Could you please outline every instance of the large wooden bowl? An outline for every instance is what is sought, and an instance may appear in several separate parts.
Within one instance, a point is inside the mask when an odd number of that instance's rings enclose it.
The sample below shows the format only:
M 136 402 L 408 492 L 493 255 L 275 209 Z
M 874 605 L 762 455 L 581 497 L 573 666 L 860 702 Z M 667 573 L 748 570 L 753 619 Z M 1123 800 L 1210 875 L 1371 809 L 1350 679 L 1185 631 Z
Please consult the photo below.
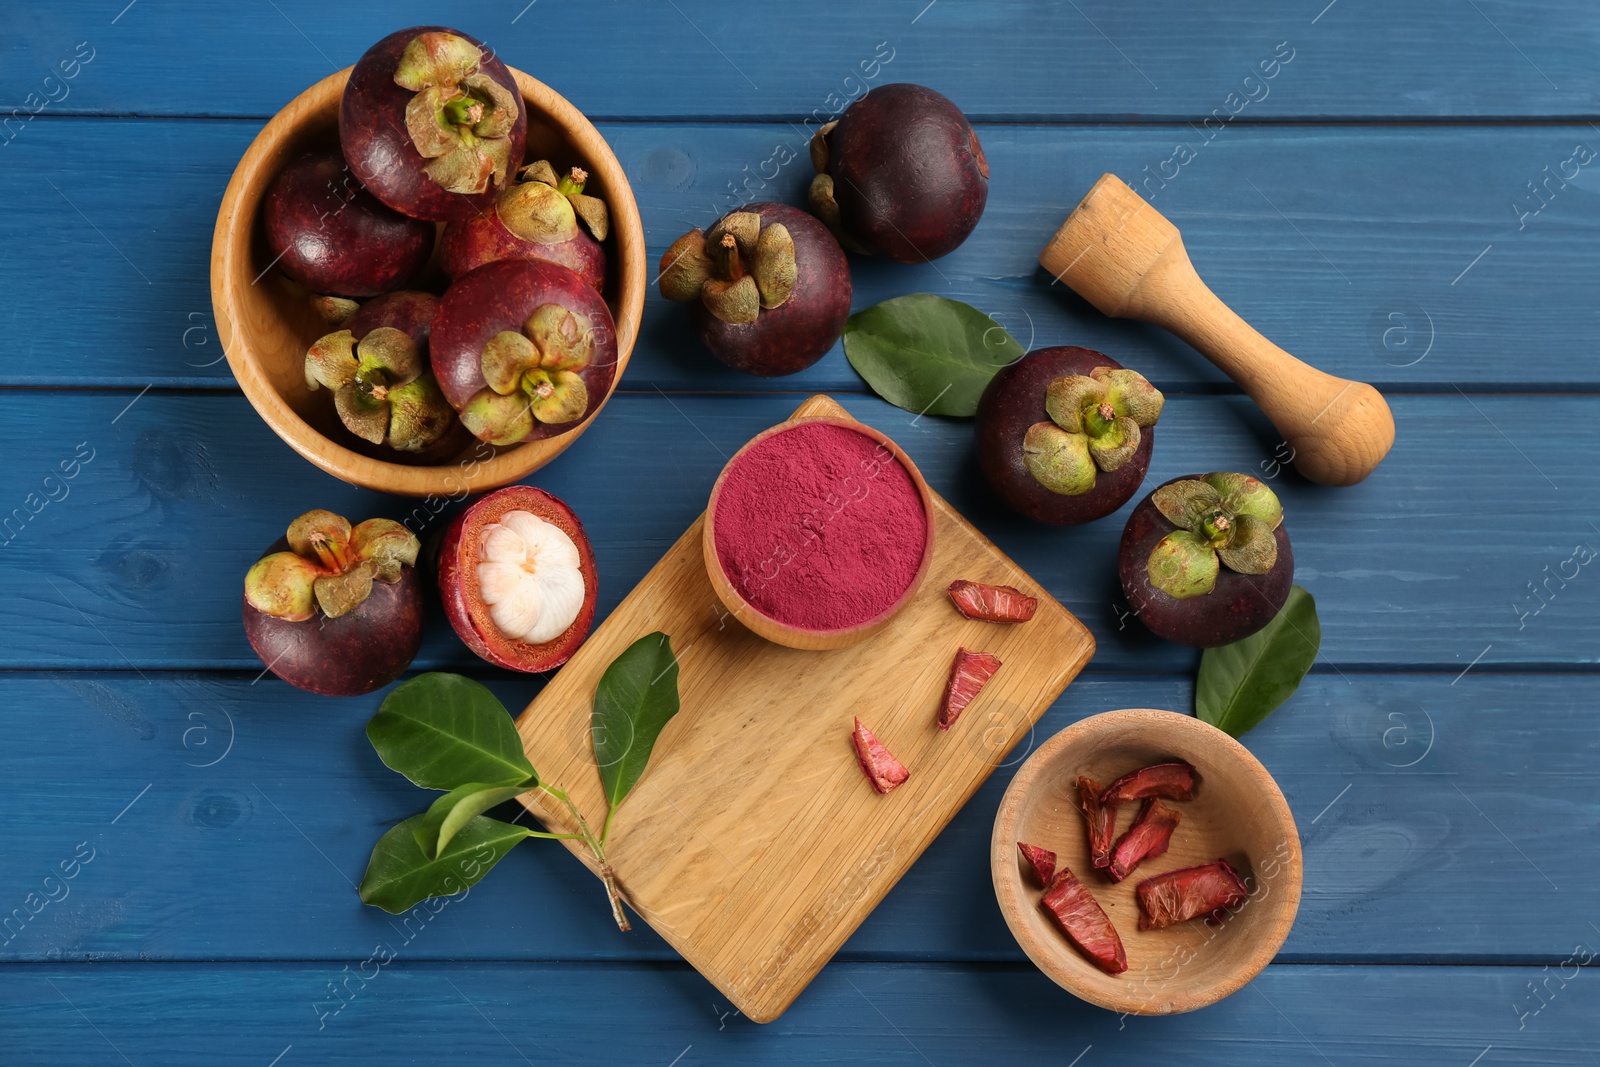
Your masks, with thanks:
M 559 436 L 498 450 L 464 435 L 467 444 L 459 454 L 425 466 L 393 462 L 354 451 L 357 441 L 339 422 L 327 393 L 311 394 L 302 369 L 307 346 L 329 329 L 312 311 L 305 297 L 290 292 L 273 270 L 257 225 L 257 213 L 269 182 L 292 156 L 311 147 L 336 143 L 339 106 L 349 68 L 323 79 L 299 95 L 268 122 L 249 147 L 230 180 L 217 217 L 211 256 L 211 287 L 214 317 L 231 369 L 251 404 L 280 438 L 321 469 L 352 484 L 395 494 L 455 496 L 507 485 L 540 468 L 571 445 L 594 418 Z M 572 104 L 543 84 L 517 70 L 512 70 L 528 109 L 527 160 L 548 158 L 560 168 L 581 164 L 590 174 L 586 191 L 606 199 L 611 211 L 607 300 L 617 327 L 618 367 L 610 389 L 616 390 L 638 334 L 646 288 L 645 239 L 639 213 L 624 171 L 602 136 Z
M 929 571 L 934 553 L 935 515 L 931 491 L 916 465 L 886 434 L 853 419 L 817 415 L 789 419 L 756 435 L 730 459 L 714 484 L 705 515 L 702 542 L 703 556 L 713 591 L 733 617 L 759 636 L 786 647 L 814 651 L 842 648 L 867 638 L 888 626 L 896 614 L 913 598 Z M 882 446 L 904 467 L 921 499 L 926 521 L 926 537 L 923 557 L 905 592 L 880 614 L 857 625 L 831 630 L 813 630 L 792 625 L 768 616 L 748 601 L 739 591 L 723 567 L 715 542 L 715 516 L 720 493 L 730 471 L 749 450 L 771 437 L 811 421 L 835 425 L 861 434 Z
M 991 840 L 992 879 L 1001 911 L 1022 949 L 1049 978 L 1082 999 L 1114 1011 L 1145 1015 L 1179 1014 L 1209 1005 L 1241 989 L 1269 963 L 1286 939 L 1297 912 L 1303 876 L 1300 842 L 1290 809 L 1272 777 L 1246 748 L 1223 732 L 1192 717 L 1162 710 L 1124 709 L 1089 717 L 1054 735 L 1022 765 L 1001 802 Z M 1190 762 L 1200 775 L 1194 799 L 1170 803 L 1182 813 L 1166 854 L 1143 863 L 1120 884 L 1113 884 L 1090 866 L 1086 825 L 1077 806 L 1076 778 L 1085 774 L 1103 786 L 1140 767 L 1177 758 Z M 1114 924 L 1127 952 L 1128 971 L 1109 976 L 1082 957 L 1039 905 L 1041 891 L 1020 858 L 1018 840 L 1050 849 L 1091 891 Z M 1226 858 L 1243 877 L 1251 896 L 1218 928 L 1199 920 L 1141 933 L 1134 887 L 1145 877 Z M 1136 803 L 1119 809 L 1118 835 L 1131 823 Z

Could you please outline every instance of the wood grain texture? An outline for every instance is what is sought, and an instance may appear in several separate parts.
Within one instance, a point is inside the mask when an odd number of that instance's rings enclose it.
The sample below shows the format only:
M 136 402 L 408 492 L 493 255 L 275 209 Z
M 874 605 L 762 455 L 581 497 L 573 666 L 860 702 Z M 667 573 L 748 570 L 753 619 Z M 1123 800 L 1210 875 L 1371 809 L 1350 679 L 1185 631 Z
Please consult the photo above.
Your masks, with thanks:
M 1248 90 L 1260 99 L 1242 112 L 1251 119 L 1592 116 L 1600 109 L 1600 88 L 1591 59 L 1600 46 L 1600 20 L 1587 0 L 1476 0 L 1479 10 L 1448 0 L 1381 5 L 1349 0 L 1285 4 L 1259 0 L 1201 7 L 1179 0 L 1120 5 L 1107 0 L 1058 5 L 1006 0 L 970 4 L 901 0 L 829 5 L 804 19 L 781 7 L 722 0 L 677 0 L 677 6 L 636 0 L 578 5 L 460 0 L 445 21 L 490 43 L 507 62 L 549 82 L 591 115 L 606 117 L 803 116 L 860 92 L 863 69 L 884 41 L 892 58 L 875 80 L 915 81 L 941 89 L 972 116 L 1008 119 L 1202 119 Z M 55 108 L 90 114 L 268 116 L 305 85 L 352 62 L 377 39 L 399 27 L 440 22 L 438 7 L 416 0 L 340 10 L 336 19 L 314 0 L 280 0 L 225 17 L 200 0 L 179 0 L 119 14 L 128 0 L 90 0 L 78 5 L 18 10 L 9 22 L 8 63 L 0 89 L 6 107 L 19 106 L 77 41 L 88 39 L 98 52 Z M 1292 61 L 1262 90 L 1243 84 L 1281 41 L 1294 50 Z M 183 27 L 183 64 L 172 63 L 174 27 Z M 609 31 L 604 54 L 586 48 L 599 26 Z
M 648 772 L 616 816 L 607 854 L 627 903 L 751 1019 L 768 1023 L 780 1016 L 1093 655 L 1094 642 L 1084 627 L 1045 593 L 1031 622 L 1013 628 L 961 619 L 944 590 L 957 577 L 1038 591 L 1030 578 L 937 495 L 930 497 L 935 528 L 927 580 L 883 630 L 846 647 L 824 651 L 787 648 L 766 641 L 732 620 L 712 590 L 701 548 L 704 518 L 698 519 L 518 718 L 529 759 L 597 824 L 606 817 L 604 793 L 593 769 L 589 710 L 600 677 L 616 656 L 640 637 L 658 629 L 673 638 L 683 707 L 658 739 Z M 952 658 L 963 646 L 996 654 L 1003 666 L 949 731 L 938 729 L 937 712 Z M 853 718 L 863 720 L 911 771 L 911 778 L 888 796 L 879 796 L 865 779 L 850 745 Z M 520 799 L 548 826 L 575 833 L 577 827 L 563 807 L 533 793 Z M 803 403 L 793 417 L 849 418 L 845 409 L 821 395 Z M 570 850 L 592 866 L 585 848 Z
M 13 460 L 0 471 L 0 515 L 21 531 L 0 549 L 0 667 L 260 669 L 238 626 L 241 575 L 296 515 L 316 504 L 357 519 L 379 514 L 407 521 L 424 536 L 437 529 L 450 501 L 406 502 L 349 487 L 313 469 L 277 441 L 240 398 L 223 396 L 58 394 L 0 393 L 0 445 Z M 1329 491 L 1284 472 L 1270 482 L 1283 501 L 1297 561 L 1297 580 L 1317 596 L 1325 637 L 1315 670 L 1385 667 L 1479 668 L 1594 664 L 1600 648 L 1600 582 L 1591 581 L 1584 548 L 1600 542 L 1582 502 L 1592 496 L 1600 434 L 1589 400 L 1573 397 L 1455 397 L 1395 397 L 1403 437 L 1378 474 L 1350 490 Z M 619 394 L 586 437 L 533 480 L 571 505 L 590 533 L 600 565 L 599 613 L 603 619 L 698 515 L 725 460 L 755 433 L 789 416 L 796 399 L 781 395 L 726 398 Z M 916 417 L 870 397 L 851 397 L 851 411 L 899 441 L 934 488 L 1092 630 L 1099 645 L 1096 669 L 1193 671 L 1196 653 L 1154 639 L 1129 612 L 1115 578 L 1115 552 L 1128 509 L 1077 529 L 1048 527 L 1006 512 L 977 471 L 967 422 Z M 1168 401 L 1146 485 L 1215 469 L 1272 473 L 1277 439 L 1245 398 L 1178 398 Z M 430 623 L 417 668 L 477 666 L 438 615 Z M 1484 507 L 1495 500 L 1515 501 L 1519 522 L 1515 537 L 1484 535 Z M 96 457 L 65 485 L 43 481 L 86 440 Z M 1548 453 L 1501 435 L 1536 425 L 1565 445 Z
M 756 1027 L 691 970 L 683 966 L 414 964 L 401 936 L 391 932 L 380 941 L 400 954 L 381 968 L 363 956 L 331 963 L 61 966 L 8 967 L 0 980 L 0 1026 L 10 1063 L 22 1067 L 61 1063 L 61 1049 L 72 1048 L 75 1064 L 137 1064 L 210 1067 L 218 1063 L 294 1063 L 671 1064 L 769 1064 L 795 1067 L 1023 1062 L 1069 1063 L 1072 1056 L 1138 1063 L 1187 1062 L 1202 1054 L 1210 1062 L 1265 1067 L 1314 1062 L 1375 1064 L 1384 1067 L 1463 1067 L 1482 1054 L 1481 1063 L 1590 1067 L 1594 1016 L 1600 1009 L 1600 985 L 1588 971 L 1512 967 L 1274 966 L 1249 990 L 1209 1010 L 1166 1019 L 1125 1018 L 1076 1001 L 1032 968 L 957 968 L 927 963 L 837 965 L 828 969 L 777 1027 Z M 1547 1005 L 1518 1029 L 1517 1006 L 1539 1003 L 1527 985 L 1548 979 Z
M 1171 157 L 1180 141 L 1199 151 L 1164 187 L 1137 185 L 1182 231 L 1195 266 L 1219 297 L 1276 343 L 1330 373 L 1401 392 L 1600 391 L 1600 362 L 1582 358 L 1600 324 L 1592 287 L 1600 229 L 1590 167 L 1521 224 L 1512 203 L 1535 204 L 1525 185 L 1568 159 L 1579 141 L 1600 149 L 1600 132 L 1580 125 L 1515 127 L 1238 127 L 1217 132 L 1209 143 L 1185 125 L 1130 128 L 987 126 L 980 129 L 994 190 L 983 219 L 965 245 L 931 265 L 909 266 L 852 259 L 855 308 L 916 290 L 966 301 L 999 318 L 1026 347 L 1076 343 L 1106 352 L 1172 392 L 1233 392 L 1224 375 L 1186 345 L 1158 329 L 1108 318 L 1050 279 L 1034 260 L 1041 244 L 1104 170 L 1133 177 Z M 0 385 L 231 387 L 211 316 L 206 262 L 217 205 L 230 174 L 259 127 L 257 122 L 51 120 L 46 112 L 0 152 L 0 198 L 17 209 L 0 215 L 0 286 L 12 297 L 0 346 Z M 788 124 L 735 125 L 602 123 L 599 127 L 629 176 L 645 223 L 650 266 L 675 238 L 748 198 L 802 202 L 809 172 L 803 136 Z M 808 370 L 784 379 L 759 379 L 721 367 L 699 344 L 684 308 L 661 299 L 652 289 L 624 389 L 715 392 L 860 391 L 865 387 L 837 348 Z M 126 168 L 103 168 L 104 158 L 166 160 L 158 182 Z M 71 293 L 72 332 L 45 330 L 43 311 L 57 306 Z M 782 147 L 796 155 L 770 182 L 770 161 Z
M 1216 297 L 1195 272 L 1177 228 L 1114 174 L 1099 178 L 1040 253 L 1040 266 L 1107 315 L 1150 322 L 1166 328 L 1199 350 L 1256 401 L 1293 452 L 1298 471 L 1315 482 L 1335 486 L 1353 485 L 1368 476 L 1391 448 L 1395 433 L 1392 415 L 1381 395 L 1369 384 L 1338 378 L 1313 368 L 1270 342 Z
M 0 750 L 0 806 L 11 828 L 0 886 L 0 919 L 9 917 L 82 840 L 98 851 L 63 899 L 0 934 L 0 959 L 7 961 L 361 959 L 394 928 L 428 927 L 405 948 L 410 960 L 678 960 L 678 953 L 642 922 L 627 936 L 616 931 L 600 887 L 572 856 L 551 842 L 528 841 L 435 922 L 427 905 L 408 920 L 360 904 L 355 889 L 374 843 L 389 826 L 424 810 L 432 797 L 382 766 L 360 732 L 383 694 L 343 701 L 316 699 L 257 673 L 191 675 L 123 672 L 6 672 L 0 679 L 0 702 L 14 743 Z M 1594 760 L 1593 674 L 1481 674 L 1475 669 L 1453 685 L 1454 674 L 1312 674 L 1292 700 L 1244 739 L 1283 789 L 1303 837 L 1305 892 L 1282 961 L 1558 964 L 1578 940 L 1600 945 L 1583 920 L 1584 889 L 1600 878 L 1593 826 L 1600 824 L 1600 761 Z M 1192 705 L 1191 677 L 1089 672 L 1079 676 L 847 941 L 836 958 L 845 960 L 1023 962 L 995 903 L 988 859 L 995 812 L 1017 768 L 1047 737 L 1087 716 L 1127 704 L 1184 710 Z M 522 708 L 539 684 L 493 671 L 482 676 L 507 707 Z

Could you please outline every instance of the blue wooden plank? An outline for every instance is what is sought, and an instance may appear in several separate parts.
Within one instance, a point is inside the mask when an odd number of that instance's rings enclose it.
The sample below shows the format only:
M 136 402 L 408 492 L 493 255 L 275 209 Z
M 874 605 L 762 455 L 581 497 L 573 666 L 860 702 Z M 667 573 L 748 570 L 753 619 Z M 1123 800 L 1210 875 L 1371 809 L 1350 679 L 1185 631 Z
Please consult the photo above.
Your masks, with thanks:
M 361 956 L 342 968 L 331 964 L 30 966 L 7 968 L 0 980 L 0 1026 L 11 1065 L 157 1063 L 167 1065 L 355 1063 L 610 1064 L 934 1064 L 1008 1062 L 1228 1063 L 1245 1066 L 1316 1062 L 1439 1067 L 1593 1064 L 1593 1015 L 1600 1006 L 1600 986 L 1572 965 L 1565 980 L 1533 968 L 1272 967 L 1242 992 L 1209 1009 L 1166 1019 L 1122 1017 L 1076 1000 L 1030 968 L 963 970 L 931 965 L 836 965 L 826 968 L 786 1015 L 765 1028 L 741 1018 L 700 976 L 681 968 L 555 965 L 414 964 L 401 956 L 358 976 Z M 1523 1004 L 1544 1004 L 1539 1014 L 1517 1020 Z M 1529 990 L 1548 982 L 1545 1002 Z
M 1313 0 L 1195 5 L 1176 0 L 1121 5 L 1105 0 L 1066 5 L 997 0 L 968 4 L 907 0 L 809 5 L 801 18 L 783 6 L 714 2 L 569 4 L 459 0 L 447 21 L 486 40 L 508 61 L 547 81 L 585 110 L 607 117 L 801 116 L 839 106 L 873 80 L 907 80 L 938 86 L 973 114 L 989 118 L 1201 118 L 1254 96 L 1241 113 L 1253 118 L 1437 116 L 1590 116 L 1600 109 L 1600 86 L 1592 60 L 1600 41 L 1600 18 L 1585 0 L 1372 3 Z M 6 104 L 94 114 L 268 115 L 314 79 L 353 62 L 372 42 L 399 27 L 440 21 L 439 7 L 415 0 L 340 10 L 336 19 L 312 0 L 221 9 L 195 0 L 157 4 L 96 0 L 72 5 L 38 5 L 10 13 L 0 97 Z M 64 83 L 57 65 L 86 41 L 94 59 Z M 1293 58 L 1268 81 L 1246 81 L 1276 54 Z
M 11 830 L 0 894 L 0 961 L 354 959 L 402 922 L 360 904 L 353 888 L 382 830 L 425 807 L 431 797 L 381 766 L 361 732 L 382 694 L 336 702 L 308 697 L 275 681 L 239 676 L 64 672 L 0 677 L 0 700 L 14 744 L 0 752 L 0 804 Z M 1306 884 L 1299 917 L 1280 960 L 1558 964 L 1576 939 L 1587 939 L 1588 887 L 1600 877 L 1600 759 L 1592 712 L 1593 675 L 1480 675 L 1475 671 L 1453 685 L 1451 675 L 1314 674 L 1295 697 L 1245 740 L 1283 788 L 1302 834 Z M 1003 791 L 1028 753 L 1071 722 L 1114 707 L 1190 708 L 1193 684 L 1187 677 L 1097 673 L 1080 676 L 1015 752 L 994 755 L 997 770 L 844 947 L 844 960 L 1022 960 L 994 902 L 987 859 L 992 822 Z M 562 848 L 538 840 L 525 844 L 406 950 L 407 959 L 676 960 L 676 953 L 641 923 L 630 936 L 616 932 L 597 882 Z M 520 710 L 538 684 L 497 672 L 487 679 L 506 705 Z M 81 845 L 93 857 L 62 890 L 58 869 Z M 30 891 L 61 897 L 29 918 Z
M 1206 143 L 1188 127 L 1072 128 L 991 125 L 982 129 L 993 169 L 993 193 L 985 219 L 965 246 L 934 264 L 912 267 L 855 259 L 855 307 L 921 289 L 968 302 L 1000 318 L 1027 345 L 1075 343 L 1105 350 L 1174 392 L 1233 388 L 1190 348 L 1156 328 L 1107 319 L 1052 281 L 1034 262 L 1039 248 L 1102 170 L 1144 183 L 1153 203 L 1183 227 L 1192 257 L 1217 292 L 1285 348 L 1335 373 L 1397 390 L 1600 389 L 1600 365 L 1583 353 L 1600 323 L 1591 287 L 1600 241 L 1591 163 L 1564 189 L 1559 175 L 1543 190 L 1549 205 L 1518 219 L 1539 204 L 1525 186 L 1561 169 L 1579 142 L 1600 150 L 1600 134 L 1587 126 L 1398 129 L 1305 127 L 1233 129 Z M 0 219 L 0 287 L 12 296 L 8 335 L 0 344 L 0 385 L 232 386 L 212 325 L 207 270 L 213 218 L 230 172 L 258 127 L 253 122 L 39 121 L 0 154 L 0 199 L 16 207 Z M 787 125 L 608 124 L 603 129 L 635 183 L 653 262 L 679 234 L 755 196 L 801 202 L 808 169 L 802 137 Z M 737 390 L 862 389 L 839 346 L 810 371 L 766 381 L 721 368 L 697 343 L 685 312 L 652 292 L 627 384 L 634 388 Z M 1164 184 L 1159 172 L 1181 140 L 1199 153 Z M 770 183 L 759 177 L 780 147 L 798 154 Z M 157 173 L 102 165 L 106 159 L 160 160 Z M 49 310 L 70 305 L 71 330 L 57 328 Z
M 0 476 L 0 500 L 16 531 L 0 556 L 0 668 L 256 668 L 237 621 L 242 573 L 294 516 L 316 505 L 354 516 L 409 516 L 425 533 L 447 501 L 409 502 L 348 487 L 310 467 L 275 438 L 238 396 L 0 392 L 0 446 L 9 459 Z M 1584 576 L 1600 537 L 1581 505 L 1597 491 L 1592 457 L 1600 445 L 1593 400 L 1571 397 L 1455 397 L 1394 397 L 1399 436 L 1392 454 L 1371 479 L 1353 488 L 1329 491 L 1285 474 L 1272 483 L 1282 492 L 1301 583 L 1319 597 L 1325 639 L 1318 669 L 1594 664 L 1600 644 L 1600 585 Z M 569 452 L 530 480 L 567 500 L 584 520 L 599 554 L 601 615 L 609 611 L 699 514 L 724 460 L 756 432 L 787 417 L 800 398 L 792 395 L 713 397 L 630 393 L 618 396 Z M 1100 645 L 1094 667 L 1106 670 L 1191 670 L 1196 654 L 1155 640 L 1128 616 L 1114 577 L 1116 547 L 1127 510 L 1085 528 L 1050 528 L 1005 512 L 976 471 L 967 422 L 914 417 L 871 397 L 846 397 L 847 408 L 900 441 L 936 488 L 1092 629 Z M 1213 468 L 1271 473 L 1277 438 L 1241 397 L 1178 397 L 1164 413 L 1148 484 Z M 476 662 L 436 619 L 418 664 L 461 666 Z M 94 455 L 70 482 L 51 474 L 81 447 Z

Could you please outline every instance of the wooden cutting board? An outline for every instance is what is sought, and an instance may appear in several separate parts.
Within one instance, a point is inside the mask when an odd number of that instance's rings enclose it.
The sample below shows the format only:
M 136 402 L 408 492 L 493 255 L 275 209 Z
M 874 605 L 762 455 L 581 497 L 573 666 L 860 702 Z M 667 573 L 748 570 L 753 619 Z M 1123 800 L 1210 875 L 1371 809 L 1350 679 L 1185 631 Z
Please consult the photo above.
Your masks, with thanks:
M 1092 656 L 1095 642 L 1087 629 L 935 493 L 935 553 L 926 582 L 889 628 L 859 644 L 833 651 L 796 651 L 764 641 L 724 614 L 705 573 L 701 542 L 703 517 L 696 521 L 534 700 L 517 722 L 528 756 L 548 780 L 561 784 L 595 827 L 604 819 L 605 805 L 589 737 L 590 708 L 599 677 L 615 657 L 640 636 L 659 629 L 669 635 L 679 658 L 681 709 L 659 738 L 649 768 L 615 818 L 607 851 L 627 902 L 750 1019 L 768 1023 L 784 1011 Z M 945 589 L 956 578 L 1017 586 L 1041 600 L 1036 617 L 1024 625 L 1001 625 L 965 620 L 952 606 Z M 938 730 L 935 718 L 953 657 L 960 647 L 997 654 L 1004 665 L 948 733 Z M 911 771 L 909 781 L 887 797 L 874 792 L 856 762 L 850 734 L 857 715 Z M 521 799 L 551 829 L 571 829 L 566 812 L 535 794 Z M 833 399 L 816 395 L 794 414 L 850 417 Z M 582 842 L 564 842 L 594 869 Z

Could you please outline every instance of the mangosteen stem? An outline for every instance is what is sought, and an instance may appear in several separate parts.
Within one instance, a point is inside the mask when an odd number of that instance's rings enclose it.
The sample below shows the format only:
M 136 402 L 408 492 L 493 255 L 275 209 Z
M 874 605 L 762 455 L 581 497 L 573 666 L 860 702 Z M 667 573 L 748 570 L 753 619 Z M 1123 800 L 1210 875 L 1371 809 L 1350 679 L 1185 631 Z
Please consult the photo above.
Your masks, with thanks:
M 483 107 L 481 103 L 470 96 L 459 96 L 443 104 L 442 113 L 447 123 L 458 126 L 471 126 L 482 118 Z
M 586 171 L 579 167 L 573 167 L 568 175 L 561 177 L 557 186 L 557 191 L 568 196 L 579 194 L 583 192 L 588 175 Z
M 323 537 L 318 536 L 312 539 L 312 547 L 323 566 L 341 575 L 348 567 L 348 560 L 342 547 Z
M 745 273 L 737 247 L 737 241 L 731 233 L 725 233 L 720 241 L 720 249 L 718 256 L 726 281 L 735 282 L 742 278 Z
M 614 918 L 620 931 L 627 932 L 631 930 L 631 925 L 623 909 L 622 902 L 619 889 L 615 880 L 614 872 L 609 863 L 602 862 L 601 867 L 601 876 L 606 887 Z
M 1089 436 L 1099 438 L 1111 429 L 1115 421 L 1115 411 L 1109 403 L 1102 402 L 1097 405 L 1090 406 L 1083 412 L 1084 422 L 1084 427 Z

